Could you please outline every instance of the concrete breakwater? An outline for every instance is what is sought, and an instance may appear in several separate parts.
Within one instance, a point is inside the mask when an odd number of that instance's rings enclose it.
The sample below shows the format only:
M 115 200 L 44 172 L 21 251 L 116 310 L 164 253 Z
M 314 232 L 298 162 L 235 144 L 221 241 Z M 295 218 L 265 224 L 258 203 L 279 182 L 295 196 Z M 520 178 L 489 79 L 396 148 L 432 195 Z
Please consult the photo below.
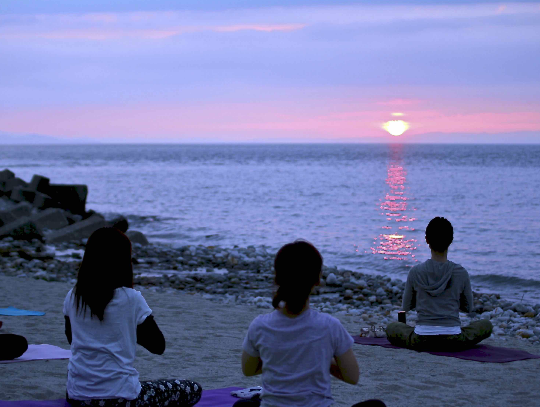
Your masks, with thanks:
M 133 243 L 133 262 L 136 287 L 170 294 L 176 290 L 198 293 L 210 300 L 226 304 L 232 302 L 270 310 L 273 290 L 273 260 L 275 255 L 265 247 L 226 248 L 214 246 L 189 246 L 173 247 L 165 245 L 144 245 Z M 324 312 L 348 314 L 358 317 L 359 327 L 383 326 L 395 320 L 401 304 L 404 282 L 389 277 L 323 266 L 321 286 L 316 287 L 311 298 L 312 306 Z M 5 238 L 0 241 L 0 272 L 5 275 L 74 283 L 84 250 L 85 240 L 46 245 L 38 240 L 27 241 Z M 474 293 L 474 311 L 470 314 L 461 316 L 463 325 L 480 318 L 490 319 L 494 326 L 494 335 L 502 337 L 516 336 L 540 346 L 540 305 L 506 301 L 497 294 Z M 414 324 L 416 320 L 415 312 L 408 314 L 408 323 Z

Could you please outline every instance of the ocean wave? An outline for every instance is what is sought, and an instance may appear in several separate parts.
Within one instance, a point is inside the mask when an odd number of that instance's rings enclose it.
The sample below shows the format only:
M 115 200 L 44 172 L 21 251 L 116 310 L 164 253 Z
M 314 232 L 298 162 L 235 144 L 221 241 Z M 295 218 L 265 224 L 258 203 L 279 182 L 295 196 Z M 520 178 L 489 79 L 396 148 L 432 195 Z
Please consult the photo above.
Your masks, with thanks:
M 498 285 L 507 287 L 510 286 L 522 288 L 540 288 L 540 280 L 531 279 L 527 279 L 513 276 L 507 276 L 495 274 L 487 274 L 483 275 L 471 275 L 471 279 L 475 282 L 484 283 L 488 283 L 494 285 Z

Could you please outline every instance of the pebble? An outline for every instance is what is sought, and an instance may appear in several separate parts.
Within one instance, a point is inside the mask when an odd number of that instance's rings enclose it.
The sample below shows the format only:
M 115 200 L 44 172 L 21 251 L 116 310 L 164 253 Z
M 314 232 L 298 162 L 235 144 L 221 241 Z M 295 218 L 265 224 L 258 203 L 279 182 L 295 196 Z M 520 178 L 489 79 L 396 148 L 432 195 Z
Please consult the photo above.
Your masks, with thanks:
M 272 310 L 274 253 L 264 246 L 236 247 L 232 249 L 214 246 L 193 245 L 174 247 L 162 244 L 151 244 L 147 246 L 133 245 L 134 281 L 138 289 L 164 292 L 180 290 L 199 293 L 209 300 L 225 304 L 242 304 L 266 310 Z M 404 282 L 394 278 L 323 266 L 321 285 L 315 289 L 311 299 L 312 307 L 323 312 L 357 316 L 361 326 L 384 326 L 388 323 L 397 320 L 397 313 L 401 306 Z M 86 241 L 64 243 L 55 247 L 45 246 L 39 242 L 22 242 L 8 238 L 0 240 L 0 272 L 4 275 L 74 283 Z M 495 327 L 494 334 L 503 338 L 509 336 L 523 339 L 540 346 L 540 304 L 512 303 L 501 298 L 498 294 L 474 293 L 474 314 L 461 314 L 462 326 L 479 319 L 490 319 Z M 414 327 L 417 320 L 416 311 L 407 313 L 407 322 Z M 22 250 L 26 253 L 24 258 L 18 255 Z

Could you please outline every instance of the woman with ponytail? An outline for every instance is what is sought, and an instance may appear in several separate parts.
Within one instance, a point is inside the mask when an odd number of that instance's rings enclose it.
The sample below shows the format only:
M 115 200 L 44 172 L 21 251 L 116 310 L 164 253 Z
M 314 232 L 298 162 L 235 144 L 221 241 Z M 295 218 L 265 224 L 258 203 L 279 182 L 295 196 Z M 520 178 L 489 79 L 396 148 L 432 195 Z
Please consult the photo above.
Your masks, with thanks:
M 359 368 L 352 349 L 353 339 L 336 318 L 309 308 L 309 297 L 313 288 L 320 283 L 323 261 L 322 257 L 317 249 L 307 241 L 298 240 L 282 247 L 278 252 L 274 261 L 276 292 L 273 299 L 274 312 L 257 316 L 250 325 L 243 345 L 242 364 L 243 373 L 247 376 L 262 374 L 262 394 L 260 400 L 240 401 L 234 405 L 273 407 L 288 407 L 295 406 L 326 407 L 333 404 L 331 389 L 331 375 L 347 383 L 355 385 L 359 378 Z M 372 407 L 386 406 L 379 400 L 369 400 L 353 406 Z

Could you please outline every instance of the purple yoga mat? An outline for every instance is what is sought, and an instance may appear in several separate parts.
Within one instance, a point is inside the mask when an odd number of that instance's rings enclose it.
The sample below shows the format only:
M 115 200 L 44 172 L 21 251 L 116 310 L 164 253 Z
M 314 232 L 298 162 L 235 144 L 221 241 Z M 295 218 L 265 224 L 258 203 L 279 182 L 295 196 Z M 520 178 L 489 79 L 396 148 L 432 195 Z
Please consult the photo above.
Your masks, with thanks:
M 220 389 L 204 390 L 201 399 L 196 406 L 199 407 L 232 407 L 235 402 L 239 400 L 239 399 L 230 395 L 231 391 L 243 389 L 240 387 L 229 387 Z M 30 400 L 16 401 L 0 401 L 0 407 L 70 407 L 68 403 L 63 399 L 59 399 L 55 400 L 46 400 L 34 401 Z
M 515 361 L 530 359 L 540 359 L 540 355 L 531 354 L 525 351 L 514 349 L 484 345 L 481 344 L 466 350 L 455 352 L 425 352 L 438 356 L 444 356 L 487 363 L 505 363 Z M 354 342 L 361 345 L 367 345 L 380 346 L 385 348 L 404 349 L 390 344 L 387 338 L 372 338 L 356 336 L 353 336 Z
M 71 358 L 71 351 L 53 345 L 45 344 L 39 345 L 28 345 L 28 349 L 23 355 L 18 358 L 11 360 L 1 360 L 0 363 L 4 364 L 40 360 L 67 359 Z

